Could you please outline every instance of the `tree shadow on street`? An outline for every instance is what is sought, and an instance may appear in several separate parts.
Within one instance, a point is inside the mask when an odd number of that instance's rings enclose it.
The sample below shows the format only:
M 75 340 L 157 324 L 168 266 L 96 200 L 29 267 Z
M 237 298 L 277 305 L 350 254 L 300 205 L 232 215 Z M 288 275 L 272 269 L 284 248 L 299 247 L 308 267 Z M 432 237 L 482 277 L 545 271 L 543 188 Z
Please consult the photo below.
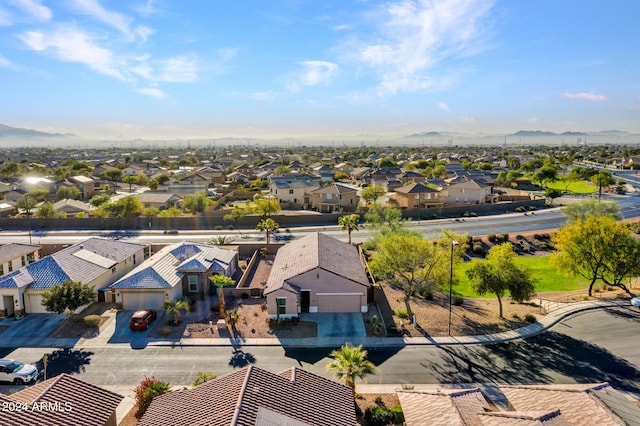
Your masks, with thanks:
M 441 383 L 461 382 L 507 384 L 582 383 L 609 382 L 613 387 L 623 391 L 640 392 L 640 371 L 634 365 L 623 359 L 600 347 L 557 332 L 550 331 L 529 339 L 509 343 L 461 348 L 453 347 L 443 347 L 442 362 L 430 366 Z
M 81 373 L 85 371 L 85 366 L 91 363 L 91 356 L 95 354 L 90 351 L 64 348 L 54 351 L 48 355 L 47 364 L 47 379 L 63 373 L 73 374 L 76 373 Z M 44 371 L 44 363 L 42 358 L 35 364 L 39 371 Z
M 255 356 L 251 353 L 245 352 L 240 348 L 235 348 L 228 364 L 234 368 L 242 368 L 247 366 L 256 362 Z

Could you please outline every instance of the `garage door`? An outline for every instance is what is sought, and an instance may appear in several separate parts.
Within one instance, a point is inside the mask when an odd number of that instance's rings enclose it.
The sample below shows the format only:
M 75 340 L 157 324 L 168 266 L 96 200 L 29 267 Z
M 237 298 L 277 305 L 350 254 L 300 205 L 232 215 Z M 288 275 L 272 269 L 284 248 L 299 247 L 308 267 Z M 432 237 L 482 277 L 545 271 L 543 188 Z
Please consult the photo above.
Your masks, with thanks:
M 162 309 L 164 302 L 164 291 L 160 292 L 145 292 L 123 292 L 122 296 L 123 298 L 123 310 L 130 310 L 153 309 L 158 310 Z
M 26 302 L 27 306 L 25 307 L 28 313 L 48 313 L 45 308 L 42 304 L 42 294 L 27 294 L 26 297 L 27 301 Z
M 361 300 L 363 296 L 360 294 L 333 294 L 329 295 L 318 294 L 318 312 L 361 312 Z

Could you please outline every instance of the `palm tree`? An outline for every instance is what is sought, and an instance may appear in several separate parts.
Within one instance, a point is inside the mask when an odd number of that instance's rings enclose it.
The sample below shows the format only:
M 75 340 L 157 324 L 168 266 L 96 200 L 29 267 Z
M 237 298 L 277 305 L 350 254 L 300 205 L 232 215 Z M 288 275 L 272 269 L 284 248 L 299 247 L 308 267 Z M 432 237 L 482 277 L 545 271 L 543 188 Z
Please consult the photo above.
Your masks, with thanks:
M 219 319 L 225 319 L 225 304 L 223 288 L 232 285 L 236 282 L 232 278 L 222 275 L 214 275 L 209 277 L 210 281 L 219 288 Z
M 338 223 L 343 231 L 346 230 L 348 233 L 348 243 L 351 244 L 353 239 L 351 237 L 352 231 L 356 231 L 359 230 L 359 224 L 358 226 L 359 216 L 355 214 L 352 214 L 344 216 L 338 218 Z
M 266 243 L 269 244 L 270 242 L 270 233 L 275 232 L 279 229 L 279 224 L 270 218 L 266 218 L 261 220 L 257 225 L 256 229 L 260 231 L 266 231 Z
M 335 360 L 328 365 L 326 369 L 335 371 L 335 377 L 339 380 L 344 381 L 345 385 L 351 388 L 355 399 L 355 379 L 362 379 L 368 375 L 375 374 L 375 367 L 373 363 L 365 359 L 367 355 L 367 351 L 362 349 L 362 345 L 357 346 L 347 343 L 338 350 L 332 351 L 331 355 Z
M 164 304 L 164 308 L 167 316 L 172 315 L 172 325 L 177 325 L 179 321 L 180 315 L 180 311 L 184 310 L 188 312 L 190 311 L 190 305 L 188 301 L 184 299 L 177 299 L 173 301 L 166 301 Z

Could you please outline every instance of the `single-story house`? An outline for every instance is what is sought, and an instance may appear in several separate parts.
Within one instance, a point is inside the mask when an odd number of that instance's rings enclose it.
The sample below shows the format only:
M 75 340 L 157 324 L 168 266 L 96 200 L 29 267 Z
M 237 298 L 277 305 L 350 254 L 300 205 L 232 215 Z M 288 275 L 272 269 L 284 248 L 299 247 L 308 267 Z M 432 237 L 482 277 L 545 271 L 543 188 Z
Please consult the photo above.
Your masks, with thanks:
M 91 211 L 95 209 L 95 207 L 88 203 L 82 201 L 70 199 L 63 199 L 54 203 L 53 207 L 56 213 L 65 213 L 69 217 L 76 216 L 81 213 L 85 214 L 88 216 Z
M 144 253 L 145 245 L 117 240 L 97 238 L 91 238 L 63 249 L 51 255 L 40 259 L 0 278 L 0 312 L 8 316 L 13 314 L 20 315 L 27 313 L 47 313 L 42 303 L 42 292 L 67 280 L 78 281 L 92 286 L 97 293 L 99 301 L 105 301 L 103 289 L 127 273 L 144 260 Z M 76 311 L 83 311 L 84 306 Z
M 19 407 L 23 409 L 5 410 L 0 411 L 0 424 L 7 425 L 80 425 L 110 426 L 117 426 L 116 409 L 125 397 L 89 383 L 71 375 L 64 373 L 9 395 L 0 394 L 0 403 L 5 407 Z
M 332 426 L 355 425 L 356 419 L 352 391 L 346 386 L 296 367 L 275 374 L 252 365 L 249 366 L 204 383 L 194 388 L 175 391 L 154 398 L 139 424 L 141 426 L 154 426 L 162 424 L 206 425 L 228 425 L 232 426 L 253 425 L 289 425 L 294 426 L 315 425 Z
M 146 191 L 145 192 L 133 195 L 138 198 L 144 208 L 156 208 L 160 210 L 166 210 L 172 207 L 180 207 L 182 202 L 182 197 L 173 193 L 163 192 Z
M 276 254 L 264 293 L 267 299 L 267 311 L 269 319 L 297 317 L 301 312 L 368 312 L 368 294 L 370 287 L 367 275 L 358 250 L 355 246 L 320 233 L 313 233 L 287 244 L 280 248 Z
M 0 202 L 0 217 L 7 217 L 13 215 L 17 212 L 17 207 L 12 204 L 4 202 Z
M 340 184 L 333 184 L 321 187 L 311 192 L 311 205 L 312 209 L 322 212 L 333 212 L 341 210 L 348 212 L 352 212 L 356 210 L 359 202 L 359 198 L 357 194 L 357 190 Z
M 115 296 L 116 303 L 122 303 L 123 309 L 127 310 L 150 309 L 161 309 L 165 301 L 175 300 L 185 296 L 210 293 L 215 290 L 208 277 L 215 275 L 224 275 L 230 277 L 236 272 L 238 264 L 238 253 L 233 250 L 226 249 L 210 244 L 190 242 L 182 242 L 165 247 L 110 286 L 110 290 Z
M 36 245 L 17 243 L 11 243 L 0 246 L 0 277 L 1 277 L 29 264 L 33 263 L 39 259 L 39 250 L 42 248 L 38 245 Z

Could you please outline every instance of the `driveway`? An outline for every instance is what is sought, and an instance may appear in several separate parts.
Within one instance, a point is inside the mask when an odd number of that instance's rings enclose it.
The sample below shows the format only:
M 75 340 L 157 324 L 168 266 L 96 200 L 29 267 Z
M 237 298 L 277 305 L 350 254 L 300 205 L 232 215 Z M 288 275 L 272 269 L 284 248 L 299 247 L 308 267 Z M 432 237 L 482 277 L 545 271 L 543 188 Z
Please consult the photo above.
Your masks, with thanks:
M 305 313 L 300 316 L 301 320 L 308 321 L 312 321 L 317 323 L 318 337 L 366 337 L 366 332 L 363 317 L 361 313 Z
M 109 343 L 129 343 L 147 339 L 149 332 L 157 322 L 163 320 L 164 311 L 157 311 L 157 317 L 147 330 L 143 331 L 131 331 L 129 328 L 129 324 L 131 317 L 135 311 L 131 310 L 132 311 L 119 311 L 116 315 L 116 321 L 114 333 L 109 340 Z
M 38 338 L 46 338 L 63 322 L 68 318 L 63 314 L 52 314 L 29 314 L 17 321 L 12 318 L 6 318 L 0 322 L 0 326 L 10 326 L 7 330 L 0 334 L 0 338 L 5 339 L 16 337 L 23 338 L 27 337 Z

